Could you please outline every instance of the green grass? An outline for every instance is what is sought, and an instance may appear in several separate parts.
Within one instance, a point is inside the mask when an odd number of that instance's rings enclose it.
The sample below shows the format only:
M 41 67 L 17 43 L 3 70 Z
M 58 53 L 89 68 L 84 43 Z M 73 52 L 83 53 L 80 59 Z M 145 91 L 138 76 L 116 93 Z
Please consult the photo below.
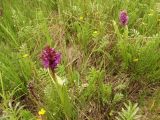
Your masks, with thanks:
M 134 1 L 128 0 L 55 0 L 1 0 L 0 3 L 0 89 L 0 119 L 5 120 L 37 120 L 35 119 L 47 120 L 113 120 L 117 119 L 122 120 L 133 120 L 138 118 L 143 119 L 158 120 L 159 103 L 158 101 L 159 97 L 160 69 L 160 2 L 157 0 L 136 0 Z M 40 55 L 43 49 L 47 44 L 61 52 L 62 57 L 61 62 L 56 69 L 56 75 L 59 76 L 58 82 L 54 82 L 51 73 L 41 65 Z M 121 10 L 126 10 L 129 17 L 128 25 L 124 27 L 120 25 L 119 18 L 119 14 Z M 38 115 L 38 111 L 43 107 L 46 112 L 43 116 Z M 143 107 L 151 100 L 153 104 L 147 108 Z

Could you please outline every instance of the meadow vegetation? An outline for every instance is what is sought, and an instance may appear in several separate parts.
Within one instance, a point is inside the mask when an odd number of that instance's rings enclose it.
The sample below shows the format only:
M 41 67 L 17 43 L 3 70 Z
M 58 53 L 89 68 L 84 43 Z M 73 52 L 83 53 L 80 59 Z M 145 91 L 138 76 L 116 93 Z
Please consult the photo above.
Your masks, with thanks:
M 160 120 L 160 38 L 160 1 L 156 0 L 0 0 L 0 120 Z

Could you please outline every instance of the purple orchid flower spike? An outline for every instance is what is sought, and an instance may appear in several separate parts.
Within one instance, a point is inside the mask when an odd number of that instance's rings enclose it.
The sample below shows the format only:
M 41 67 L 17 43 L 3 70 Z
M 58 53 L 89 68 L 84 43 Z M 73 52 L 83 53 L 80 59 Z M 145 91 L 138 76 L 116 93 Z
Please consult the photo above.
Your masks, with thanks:
M 42 61 L 43 66 L 46 68 L 48 68 L 52 70 L 52 71 L 56 70 L 54 69 L 58 67 L 57 66 L 60 62 L 61 58 L 61 54 L 55 51 L 55 49 L 50 47 L 51 46 L 46 46 L 42 52 L 40 57 Z
M 124 26 L 128 24 L 128 20 L 129 18 L 126 10 L 124 10 L 120 12 L 119 19 L 122 26 Z

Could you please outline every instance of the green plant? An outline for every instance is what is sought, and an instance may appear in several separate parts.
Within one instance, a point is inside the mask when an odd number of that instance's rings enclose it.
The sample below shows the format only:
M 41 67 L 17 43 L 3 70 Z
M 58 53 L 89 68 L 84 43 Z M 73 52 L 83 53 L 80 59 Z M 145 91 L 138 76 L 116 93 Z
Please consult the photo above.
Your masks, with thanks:
M 37 116 L 38 110 L 43 107 L 46 113 L 42 118 L 43 120 L 80 119 L 114 119 L 119 107 L 124 100 L 128 100 L 134 98 L 139 104 L 139 92 L 142 92 L 142 96 L 145 98 L 149 96 L 154 100 L 152 96 L 154 90 L 158 90 L 158 86 L 160 81 L 160 45 L 159 20 L 160 6 L 158 0 L 137 0 L 133 1 L 129 0 L 45 0 L 0 0 L 0 94 L 0 119 L 14 119 L 33 120 L 41 116 Z M 47 70 L 43 69 L 40 63 L 40 55 L 43 47 L 47 44 L 59 50 L 62 56 L 61 65 L 55 70 L 57 83 L 54 81 L 53 77 Z M 123 108 L 123 111 L 117 116 L 120 120 L 130 116 L 135 117 L 138 112 L 134 113 L 138 109 L 137 105 L 129 103 L 125 105 L 128 108 Z M 127 11 L 129 17 L 127 26 L 122 26 L 119 22 L 119 14 L 122 10 Z M 143 107 L 140 103 L 139 107 Z M 147 101 L 147 98 L 142 101 Z
M 159 50 L 160 52 L 159 45 L 160 43 L 158 38 L 159 34 L 157 37 L 152 37 L 146 41 L 147 40 L 139 40 L 142 42 L 138 44 L 140 45 L 135 46 L 138 47 L 136 48 L 138 49 L 133 51 L 137 51 L 136 54 L 137 57 L 134 57 L 138 59 L 139 60 L 135 63 L 132 64 L 134 64 L 133 71 L 136 75 L 141 76 L 143 76 L 146 80 L 147 81 L 154 82 L 158 82 L 159 80 L 160 71 L 159 70 L 160 66 L 159 61 L 160 57 Z
M 87 74 L 87 79 L 88 83 L 86 84 L 88 84 L 86 88 L 83 90 L 81 94 L 81 98 L 79 98 L 83 101 L 90 100 L 95 96 L 97 96 L 98 99 L 100 99 L 100 86 L 101 86 L 103 82 L 104 72 L 100 70 L 96 70 L 95 68 L 91 68 L 88 75 Z
M 115 118 L 118 120 L 139 120 L 140 119 L 140 115 L 138 115 L 138 113 L 139 109 L 138 104 L 132 104 L 129 100 L 129 103 L 128 104 L 124 103 L 125 108 L 122 108 L 122 111 L 118 113 L 119 115 L 119 116 Z
M 17 102 L 13 107 L 11 100 L 8 105 L 8 107 L 3 110 L 3 114 L 1 118 L 0 116 L 0 119 L 5 120 L 18 120 L 22 119 L 27 120 L 35 120 L 35 117 L 31 114 L 33 113 L 28 112 L 30 111 L 24 110 L 23 109 L 24 106 L 21 106 L 19 102 Z
M 67 119 L 67 120 L 71 119 L 75 119 L 76 115 L 75 111 L 73 107 L 73 104 L 71 100 L 69 95 L 69 91 L 67 85 L 63 83 L 63 82 L 62 78 L 61 78 L 57 76 L 56 75 L 56 80 L 52 78 L 51 72 L 50 74 L 49 72 L 50 76 L 50 80 L 52 81 L 48 82 L 51 84 L 48 84 L 45 88 L 44 92 L 45 96 L 45 101 L 46 107 L 48 110 L 48 114 L 47 119 L 51 120 L 56 119 L 56 120 L 59 119 Z
M 0 106 L 1 108 L 0 110 L 2 110 L 2 115 L 0 117 L 1 120 L 21 120 L 19 119 L 28 120 L 34 120 L 36 119 L 30 111 L 26 110 L 24 110 L 24 108 L 25 106 L 20 104 L 20 102 L 16 102 L 18 101 L 14 97 L 17 91 L 18 92 L 20 90 L 19 87 L 14 88 L 12 91 L 13 92 L 8 92 L 4 91 L 3 84 L 4 84 L 2 79 L 1 72 L 0 74 L 0 79 L 1 83 L 0 81 L 1 85 L 0 83 L 2 89 L 2 93 L 0 93 L 0 98 L 2 98 Z

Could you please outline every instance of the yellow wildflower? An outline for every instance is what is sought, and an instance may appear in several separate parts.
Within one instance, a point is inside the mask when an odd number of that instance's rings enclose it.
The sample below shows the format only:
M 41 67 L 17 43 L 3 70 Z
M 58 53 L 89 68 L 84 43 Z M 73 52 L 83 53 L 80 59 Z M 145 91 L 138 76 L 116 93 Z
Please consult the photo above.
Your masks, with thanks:
M 82 16 L 80 16 L 79 19 L 82 20 L 85 18 Z
M 138 62 L 139 59 L 137 58 L 132 60 L 134 61 L 132 62 Z
M 21 57 L 25 58 L 29 56 L 28 54 L 25 54 Z
M 146 25 L 146 23 L 144 22 L 142 22 L 142 25 Z
M 46 112 L 44 108 L 40 108 L 42 109 L 37 113 L 40 115 L 44 115 Z
M 98 32 L 99 31 L 94 31 L 93 34 L 97 34 Z
M 151 13 L 147 15 L 152 16 L 154 15 Z
M 97 36 L 99 35 L 98 31 L 94 31 L 92 34 L 92 36 L 96 37 Z

